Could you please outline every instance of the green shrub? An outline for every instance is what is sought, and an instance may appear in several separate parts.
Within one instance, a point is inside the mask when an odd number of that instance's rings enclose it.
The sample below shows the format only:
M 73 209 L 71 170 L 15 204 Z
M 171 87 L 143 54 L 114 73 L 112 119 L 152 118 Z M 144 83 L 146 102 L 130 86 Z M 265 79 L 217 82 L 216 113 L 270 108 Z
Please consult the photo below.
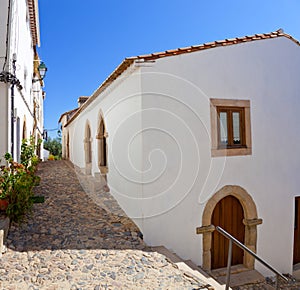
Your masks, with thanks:
M 6 210 L 6 214 L 12 221 L 20 223 L 25 219 L 26 214 L 31 212 L 33 201 L 33 194 L 32 190 L 34 186 L 39 184 L 40 178 L 34 174 L 39 160 L 35 153 L 36 146 L 33 138 L 30 138 L 29 143 L 27 140 L 23 140 L 21 148 L 21 164 L 14 161 L 9 153 L 5 153 L 6 166 L 0 166 L 0 199 L 4 199 L 8 201 L 8 206 Z

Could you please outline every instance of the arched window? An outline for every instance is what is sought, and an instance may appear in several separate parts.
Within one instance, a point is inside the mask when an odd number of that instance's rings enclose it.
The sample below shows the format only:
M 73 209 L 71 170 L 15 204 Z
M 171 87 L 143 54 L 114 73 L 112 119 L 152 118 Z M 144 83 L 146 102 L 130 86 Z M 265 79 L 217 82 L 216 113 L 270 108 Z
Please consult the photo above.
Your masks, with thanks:
M 106 141 L 107 135 L 103 118 L 101 116 L 100 118 L 100 122 L 99 122 L 97 138 L 98 142 L 98 166 L 100 170 L 100 172 L 104 174 L 107 173 L 107 139 Z

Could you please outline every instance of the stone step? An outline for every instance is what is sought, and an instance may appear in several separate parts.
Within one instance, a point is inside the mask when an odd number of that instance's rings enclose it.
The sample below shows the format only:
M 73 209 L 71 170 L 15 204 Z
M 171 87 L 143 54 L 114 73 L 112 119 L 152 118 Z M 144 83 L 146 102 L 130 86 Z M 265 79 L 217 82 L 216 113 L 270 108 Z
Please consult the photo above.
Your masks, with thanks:
M 255 270 L 250 270 L 245 267 L 245 266 L 241 265 L 237 265 L 232 267 L 230 278 L 230 287 L 236 287 L 249 284 L 252 284 L 265 282 L 265 277 L 257 271 Z M 226 282 L 226 268 L 222 268 L 222 269 L 213 270 L 212 272 L 212 276 L 221 284 L 225 284 Z
M 188 275 L 195 277 L 203 282 L 208 285 L 207 288 L 209 289 L 213 289 L 220 290 L 225 289 L 225 285 L 221 285 L 199 267 L 189 260 L 184 261 L 177 255 L 171 250 L 169 250 L 163 246 L 154 246 L 156 247 L 151 247 L 152 250 L 157 252 L 165 256 L 172 262 L 177 265 L 178 268 L 182 271 Z
M 300 263 L 296 264 L 293 266 L 293 277 L 298 280 L 300 280 Z
M 163 246 L 155 246 L 150 248 L 152 249 L 152 250 L 161 254 L 167 257 L 170 261 L 174 263 L 181 262 L 182 262 L 182 259 L 174 253 L 169 250 Z

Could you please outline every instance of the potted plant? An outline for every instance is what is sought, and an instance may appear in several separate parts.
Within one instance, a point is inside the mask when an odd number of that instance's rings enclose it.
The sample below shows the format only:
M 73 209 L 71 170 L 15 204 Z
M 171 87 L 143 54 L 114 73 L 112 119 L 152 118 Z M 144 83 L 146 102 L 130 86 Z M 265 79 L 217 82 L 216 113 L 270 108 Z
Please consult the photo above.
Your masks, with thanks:
M 9 203 L 9 201 L 5 198 L 0 198 L 0 211 L 6 211 L 8 207 Z

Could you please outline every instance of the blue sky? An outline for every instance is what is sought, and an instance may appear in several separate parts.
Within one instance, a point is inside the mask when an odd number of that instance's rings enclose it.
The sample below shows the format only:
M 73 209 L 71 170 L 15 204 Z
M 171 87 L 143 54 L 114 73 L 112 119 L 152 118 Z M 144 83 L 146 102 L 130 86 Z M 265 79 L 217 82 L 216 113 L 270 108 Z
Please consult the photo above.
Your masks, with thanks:
M 60 114 L 76 107 L 78 96 L 89 96 L 120 63 L 126 57 L 166 50 L 181 47 L 199 44 L 211 41 L 260 33 L 267 33 L 282 28 L 287 33 L 300 41 L 300 0 L 294 0 L 230 0 L 226 1 L 216 0 L 159 0 L 144 1 L 140 0 L 84 0 L 39 0 L 41 37 L 40 57 L 47 64 L 48 72 L 45 81 L 46 98 L 45 103 L 45 129 L 57 128 Z M 50 134 L 55 137 L 55 131 Z

